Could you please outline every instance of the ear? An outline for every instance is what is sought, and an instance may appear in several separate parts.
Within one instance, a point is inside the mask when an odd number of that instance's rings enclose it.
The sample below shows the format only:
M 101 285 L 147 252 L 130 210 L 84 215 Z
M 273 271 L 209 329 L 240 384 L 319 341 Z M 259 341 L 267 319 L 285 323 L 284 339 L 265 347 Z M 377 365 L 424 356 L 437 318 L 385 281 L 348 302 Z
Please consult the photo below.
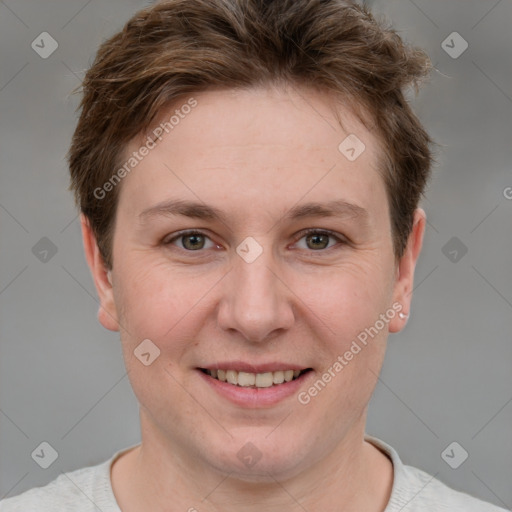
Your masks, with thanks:
M 422 247 L 423 240 L 426 224 L 426 215 L 423 209 L 417 208 L 414 213 L 413 225 L 405 251 L 398 264 L 397 271 L 397 275 L 394 286 L 393 297 L 393 303 L 398 303 L 402 305 L 401 313 L 408 315 L 410 314 L 415 267 Z M 400 318 L 398 313 L 389 323 L 389 332 L 398 332 L 404 327 L 407 322 L 408 318 Z
M 105 266 L 104 261 L 97 245 L 95 236 L 93 232 L 88 219 L 81 213 L 80 217 L 82 233 L 82 237 L 86 259 L 92 275 L 99 298 L 100 304 L 98 312 L 98 320 L 108 330 L 115 331 L 119 330 L 117 311 L 115 305 L 111 276 Z

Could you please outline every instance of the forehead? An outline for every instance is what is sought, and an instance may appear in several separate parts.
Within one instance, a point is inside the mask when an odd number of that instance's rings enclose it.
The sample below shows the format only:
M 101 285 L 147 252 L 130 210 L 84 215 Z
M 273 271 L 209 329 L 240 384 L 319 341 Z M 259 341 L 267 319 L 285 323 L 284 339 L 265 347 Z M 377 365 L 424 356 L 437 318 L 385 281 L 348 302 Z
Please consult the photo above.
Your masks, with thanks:
M 377 137 L 367 129 L 347 105 L 335 100 L 332 94 L 289 84 L 284 86 L 269 85 L 244 89 L 231 89 L 209 90 L 187 97 L 183 97 L 167 110 L 161 112 L 158 120 L 154 122 L 153 130 L 159 126 L 165 129 L 165 124 L 169 125 L 166 135 L 178 146 L 182 141 L 190 142 L 189 138 L 191 130 L 199 140 L 197 150 L 201 150 L 200 143 L 218 146 L 242 146 L 244 151 L 259 149 L 257 144 L 269 147 L 281 145 L 298 151 L 302 149 L 320 152 L 328 151 L 338 157 L 340 138 L 352 133 L 365 142 L 366 162 L 375 165 L 379 157 Z M 131 147 L 144 142 L 144 137 L 136 142 L 132 141 Z M 188 106 L 192 101 L 197 105 L 192 108 Z
M 161 133 L 161 138 L 123 182 L 120 203 L 139 213 L 151 205 L 179 195 L 200 201 L 215 202 L 218 207 L 234 204 L 267 208 L 291 206 L 302 198 L 317 201 L 323 197 L 326 201 L 350 198 L 376 210 L 379 205 L 376 199 L 384 197 L 384 187 L 378 168 L 380 149 L 377 138 L 343 104 L 336 107 L 342 122 L 342 127 L 335 117 L 332 98 L 315 91 L 290 87 L 285 88 L 267 87 L 239 90 L 209 90 L 186 98 L 161 114 L 148 133 Z M 148 140 L 142 135 L 127 146 L 125 159 L 135 152 Z M 233 197 L 232 191 L 237 190 L 237 198 Z

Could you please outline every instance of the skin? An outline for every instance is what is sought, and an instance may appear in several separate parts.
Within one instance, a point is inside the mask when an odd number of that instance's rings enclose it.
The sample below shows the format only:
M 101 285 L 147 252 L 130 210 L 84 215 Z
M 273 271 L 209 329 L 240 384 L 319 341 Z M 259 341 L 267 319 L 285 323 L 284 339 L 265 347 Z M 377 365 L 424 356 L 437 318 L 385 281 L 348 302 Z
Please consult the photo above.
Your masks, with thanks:
M 383 512 L 390 496 L 393 479 L 391 460 L 363 438 L 368 405 L 383 361 L 388 333 L 401 331 L 406 321 L 397 315 L 306 405 L 300 404 L 295 394 L 270 407 L 240 407 L 214 392 L 198 374 L 196 368 L 232 359 L 254 362 L 285 361 L 314 369 L 299 391 L 307 390 L 350 346 L 360 332 L 369 327 L 397 301 L 408 314 L 412 295 L 414 269 L 421 249 L 426 219 L 425 212 L 418 207 L 405 253 L 398 263 L 394 258 L 388 204 L 384 184 L 377 170 L 379 151 L 378 139 L 342 105 L 337 106 L 346 131 L 336 122 L 329 97 L 308 89 L 264 87 L 247 90 L 208 91 L 194 95 L 199 104 L 122 180 L 113 243 L 113 266 L 110 281 L 87 220 L 82 216 L 84 248 L 101 303 L 98 316 L 104 328 L 120 332 L 126 368 L 140 407 L 142 443 L 116 461 L 111 474 L 114 493 L 122 511 L 165 510 L 234 511 L 333 510 Z M 219 208 L 225 215 L 224 222 L 180 216 L 154 217 L 143 223 L 140 212 L 170 198 L 197 201 Z M 287 221 L 284 216 L 292 207 L 312 201 L 323 203 L 340 198 L 368 210 L 366 225 L 351 217 L 308 217 Z M 351 132 L 366 144 L 366 150 L 352 163 L 339 152 L 338 145 Z M 132 352 L 147 337 L 160 349 L 160 356 L 149 366 L 142 365 Z M 249 264 L 235 252 L 238 245 L 250 235 L 264 250 L 256 260 Z M 190 251 L 191 238 L 178 238 L 166 245 L 177 231 L 197 228 L 206 235 L 203 248 Z M 333 231 L 340 239 L 328 238 L 328 248 L 319 248 L 301 232 L 307 228 Z M 249 440 L 263 456 L 252 468 L 245 467 L 236 455 Z M 125 154 L 139 149 L 141 140 L 133 140 Z

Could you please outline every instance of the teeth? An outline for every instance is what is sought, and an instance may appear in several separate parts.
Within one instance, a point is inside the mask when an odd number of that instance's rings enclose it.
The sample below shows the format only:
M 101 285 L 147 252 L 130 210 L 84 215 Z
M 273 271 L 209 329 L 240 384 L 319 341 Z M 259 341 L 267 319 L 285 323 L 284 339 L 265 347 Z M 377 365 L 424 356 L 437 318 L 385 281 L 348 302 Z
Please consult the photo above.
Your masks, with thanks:
M 267 373 L 262 373 L 256 374 L 255 385 L 260 388 L 265 387 L 269 387 L 273 385 L 273 373 L 271 372 L 265 372 Z
M 238 374 L 238 385 L 241 386 L 254 386 L 256 381 L 256 375 L 252 373 L 240 372 Z
M 227 382 L 233 385 L 237 385 L 243 387 L 250 387 L 265 388 L 291 381 L 298 377 L 301 371 L 302 370 L 281 370 L 273 372 L 258 373 L 238 372 L 234 370 L 219 370 L 207 370 L 207 373 L 211 376 L 223 382 Z
M 226 379 L 230 384 L 234 384 L 234 385 L 238 384 L 238 372 L 237 372 L 233 370 L 227 370 L 226 373 Z
M 273 373 L 273 383 L 276 384 L 280 384 L 284 382 L 284 372 L 282 371 L 277 371 Z

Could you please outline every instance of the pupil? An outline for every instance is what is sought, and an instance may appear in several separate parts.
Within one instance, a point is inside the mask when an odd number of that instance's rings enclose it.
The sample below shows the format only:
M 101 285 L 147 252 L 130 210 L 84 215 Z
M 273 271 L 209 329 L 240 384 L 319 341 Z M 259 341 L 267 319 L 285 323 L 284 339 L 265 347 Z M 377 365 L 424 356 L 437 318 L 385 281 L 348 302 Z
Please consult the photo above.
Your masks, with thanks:
M 313 245 L 317 244 L 321 244 L 319 245 L 311 247 L 316 250 L 317 249 L 321 249 L 327 247 L 328 243 L 328 237 L 327 235 L 315 234 L 316 235 L 311 235 L 307 237 L 309 241 L 313 241 Z
M 201 248 L 203 240 L 202 239 L 202 235 L 189 235 L 185 237 L 185 241 L 184 246 L 189 249 L 194 249 Z M 189 241 L 193 241 L 190 244 Z

